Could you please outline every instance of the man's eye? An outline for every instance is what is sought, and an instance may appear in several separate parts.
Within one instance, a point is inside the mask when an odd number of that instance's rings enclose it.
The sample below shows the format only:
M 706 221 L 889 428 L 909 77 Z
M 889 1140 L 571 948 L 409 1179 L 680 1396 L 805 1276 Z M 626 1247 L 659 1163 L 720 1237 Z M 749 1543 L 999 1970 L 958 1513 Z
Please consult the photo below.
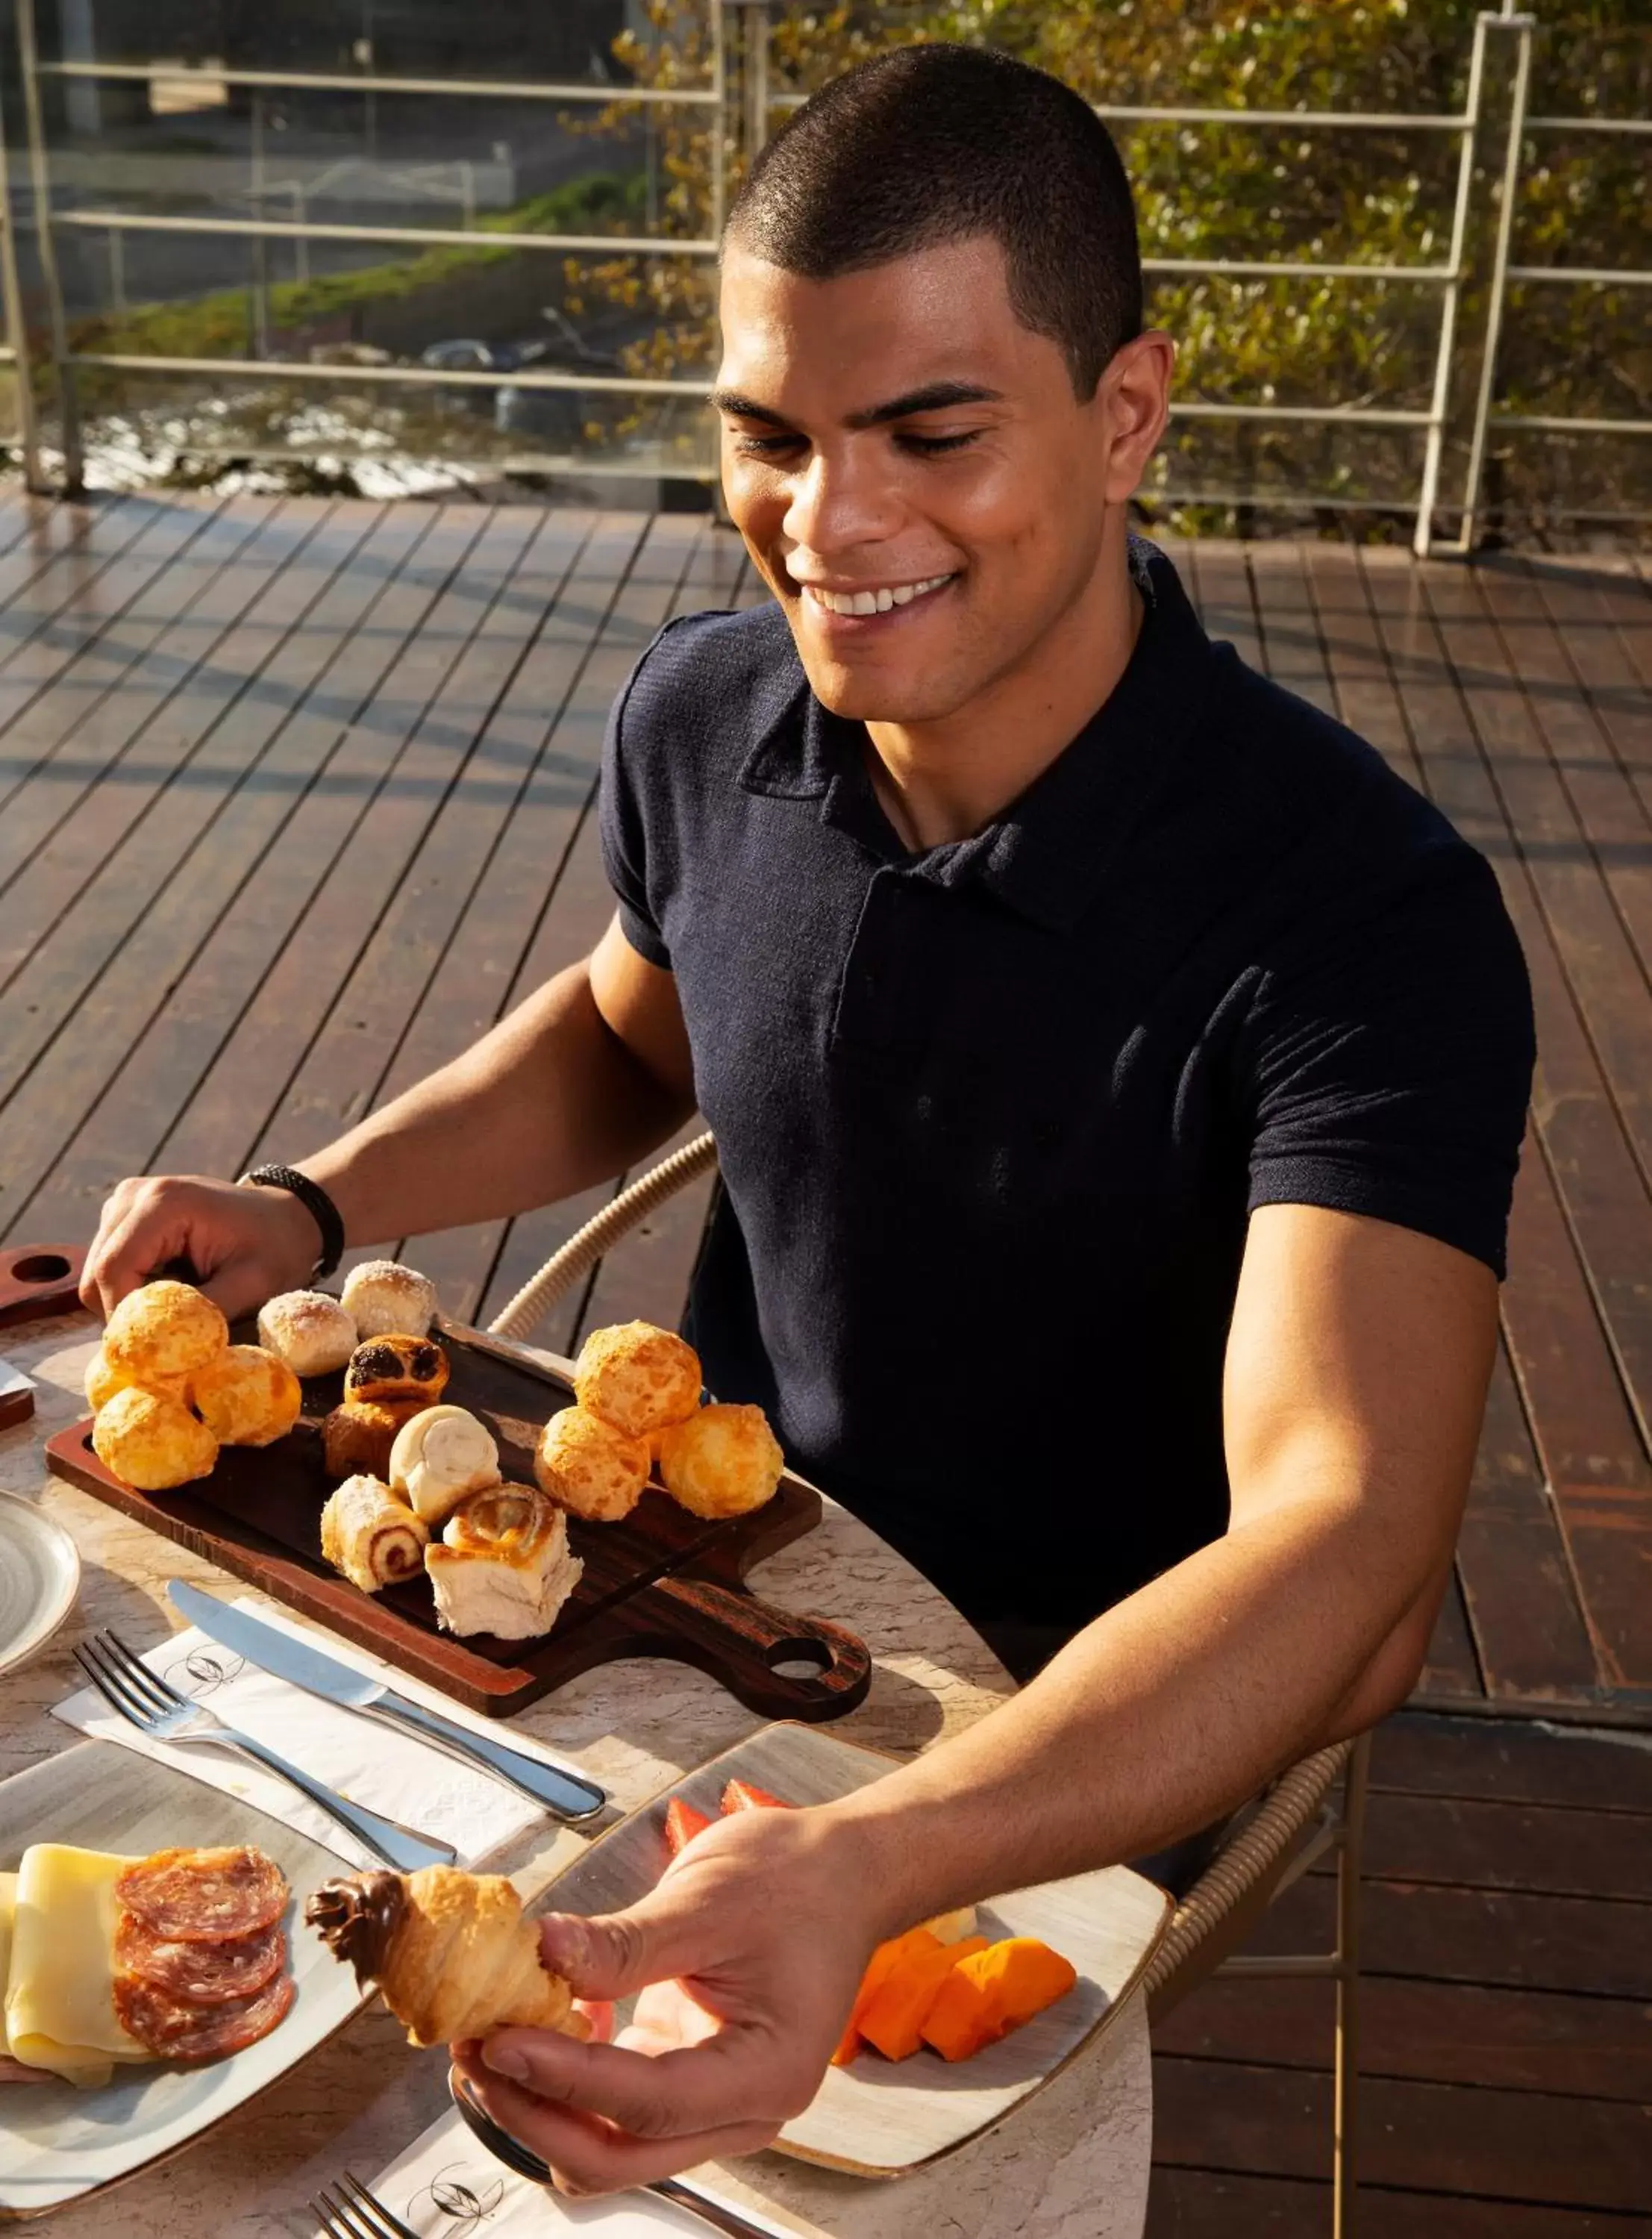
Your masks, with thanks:
M 912 431 L 905 431 L 896 438 L 901 445 L 919 455 L 931 456 L 957 450 L 975 442 L 979 431 L 971 430 L 945 435 L 926 435 Z
M 737 451 L 741 455 L 760 458 L 779 457 L 797 448 L 801 439 L 787 431 L 759 436 L 732 430 L 734 435 Z

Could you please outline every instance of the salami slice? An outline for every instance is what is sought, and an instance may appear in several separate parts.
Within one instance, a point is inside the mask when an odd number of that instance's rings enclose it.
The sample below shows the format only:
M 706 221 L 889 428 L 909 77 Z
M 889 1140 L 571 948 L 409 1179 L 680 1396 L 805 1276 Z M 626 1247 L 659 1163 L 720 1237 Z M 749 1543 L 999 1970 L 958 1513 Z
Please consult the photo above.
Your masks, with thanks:
M 113 1956 L 116 1974 L 131 1977 L 194 2005 L 209 2006 L 225 2003 L 259 1991 L 281 1970 L 286 1957 L 286 1937 L 278 1924 L 247 1935 L 213 1941 L 179 1941 L 159 1937 L 133 1913 L 123 1910 L 116 1931 Z
M 115 1894 L 121 1903 L 159 1938 L 185 1943 L 210 1942 L 248 1936 L 275 1924 L 286 1907 L 289 1892 L 285 1877 L 274 1861 L 255 1848 L 169 1849 L 133 1863 L 116 1879 Z
M 18 2062 L 7 2056 L 0 2056 L 0 2085 L 11 2084 L 50 2083 L 59 2080 L 54 2072 Z
M 182 2000 L 158 1986 L 129 1976 L 116 1978 L 114 1992 L 116 2009 L 122 2027 L 159 2059 L 198 2062 L 217 2059 L 243 2050 L 272 2031 L 289 2010 L 295 1993 L 292 1978 L 282 1972 L 251 1996 L 205 2006 Z

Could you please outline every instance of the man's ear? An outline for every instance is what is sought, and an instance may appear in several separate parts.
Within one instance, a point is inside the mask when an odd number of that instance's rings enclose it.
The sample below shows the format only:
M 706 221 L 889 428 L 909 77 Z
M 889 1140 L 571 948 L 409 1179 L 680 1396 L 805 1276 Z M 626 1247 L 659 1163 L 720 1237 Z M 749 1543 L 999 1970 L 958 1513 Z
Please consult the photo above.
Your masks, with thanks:
M 1103 373 L 1097 401 L 1103 406 L 1110 447 L 1105 493 L 1110 504 L 1124 505 L 1137 491 L 1166 426 L 1175 354 L 1174 342 L 1164 330 L 1150 329 L 1121 347 Z

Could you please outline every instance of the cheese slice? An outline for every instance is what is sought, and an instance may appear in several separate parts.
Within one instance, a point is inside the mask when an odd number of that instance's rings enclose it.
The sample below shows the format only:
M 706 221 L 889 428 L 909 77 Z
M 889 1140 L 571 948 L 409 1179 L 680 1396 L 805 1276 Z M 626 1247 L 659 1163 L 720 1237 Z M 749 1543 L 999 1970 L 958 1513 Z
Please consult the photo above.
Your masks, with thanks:
M 16 1872 L 0 1873 L 0 2056 L 8 2056 L 10 2048 L 5 2022 L 4 2005 L 10 1964 L 17 1876 Z
M 10 1963 L 4 2002 L 4 2030 L 11 2056 L 27 2064 L 43 2067 L 83 2087 L 108 2083 L 114 2063 L 146 2061 L 153 2056 L 121 2027 L 113 1999 L 112 1951 L 119 1908 L 113 1884 L 129 1857 L 45 1843 L 26 1850 L 17 1870 Z

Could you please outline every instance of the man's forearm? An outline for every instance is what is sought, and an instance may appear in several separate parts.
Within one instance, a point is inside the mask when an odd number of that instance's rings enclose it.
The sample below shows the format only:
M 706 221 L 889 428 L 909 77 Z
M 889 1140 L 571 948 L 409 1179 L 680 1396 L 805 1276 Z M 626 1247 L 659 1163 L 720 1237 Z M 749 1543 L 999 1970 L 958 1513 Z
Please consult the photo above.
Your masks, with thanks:
M 690 1107 L 646 1069 L 604 1022 L 592 993 L 588 968 L 582 961 L 544 985 L 465 1053 L 302 1163 L 338 1204 L 349 1243 L 358 1245 L 508 1215 L 555 1200 L 611 1177 L 665 1141 L 688 1116 Z
M 1390 1593 L 1372 1592 L 1368 1529 L 1317 1507 L 1275 1511 L 1198 1552 L 1087 1627 L 1033 1683 L 984 1721 L 832 1810 L 888 1895 L 889 1930 L 987 1893 L 1144 1855 L 1236 1808 L 1284 1765 L 1351 1727 L 1350 1709 L 1369 1724 L 1409 1687 L 1410 1643 L 1428 1617 L 1398 1584 Z M 1386 1672 L 1382 1700 L 1367 1684 Z

